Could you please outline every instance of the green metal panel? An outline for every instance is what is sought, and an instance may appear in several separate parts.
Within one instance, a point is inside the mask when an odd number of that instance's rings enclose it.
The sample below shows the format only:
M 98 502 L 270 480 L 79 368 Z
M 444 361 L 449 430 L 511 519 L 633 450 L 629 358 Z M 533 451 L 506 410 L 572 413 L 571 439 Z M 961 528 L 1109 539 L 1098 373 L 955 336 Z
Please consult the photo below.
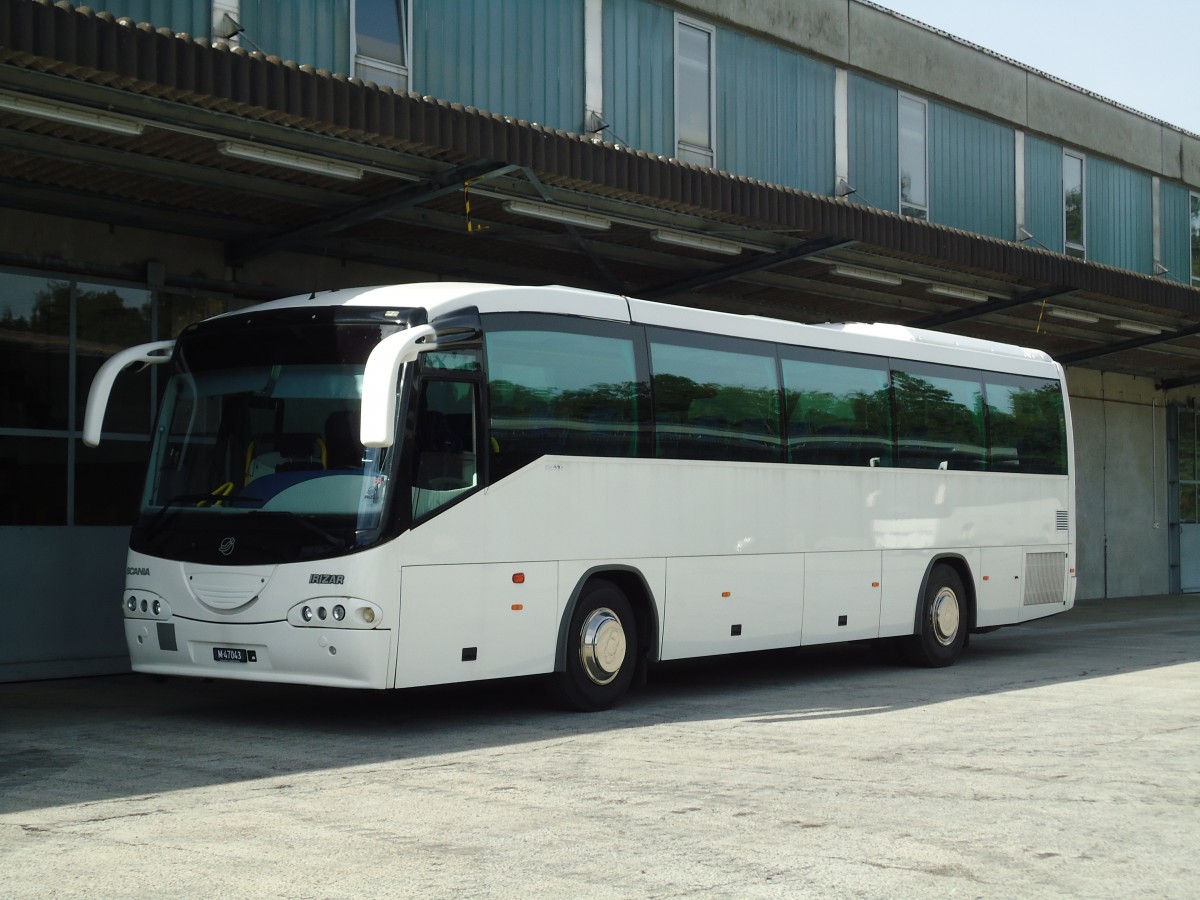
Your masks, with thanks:
M 416 1 L 413 5 L 413 87 L 421 93 L 556 128 L 580 132 L 584 123 L 584 79 L 583 0 L 441 0 L 437 3 Z
M 930 217 L 932 221 L 976 233 L 1009 240 L 1015 238 L 1015 146 L 1013 130 L 996 122 L 930 101 L 927 150 L 929 163 Z
M 834 67 L 756 38 L 726 29 L 718 29 L 716 55 L 716 156 L 718 167 L 736 174 L 818 193 L 832 194 L 835 180 L 834 138 Z
M 1190 245 L 1190 192 L 1186 187 L 1163 180 L 1160 184 L 1160 225 L 1161 263 L 1168 271 L 1162 277 L 1186 284 L 1190 283 L 1191 252 Z
M 608 138 L 641 150 L 666 156 L 674 156 L 674 96 L 673 92 L 674 18 L 671 9 L 643 0 L 605 0 L 603 5 L 604 115 L 612 128 L 604 134 Z M 722 64 L 718 56 L 717 67 Z
M 301 64 L 340 73 L 350 73 L 350 0 L 241 0 L 239 20 L 249 41 L 242 40 L 245 47 L 252 50 L 255 44 L 265 52 Z
M 211 0 L 101 0 L 101 2 L 86 4 L 96 12 L 109 12 L 115 17 L 128 17 L 139 23 L 148 23 L 157 28 L 167 28 L 176 33 L 186 33 L 196 37 L 208 37 L 211 33 Z
M 898 135 L 897 108 L 898 95 L 895 88 L 854 73 L 848 73 L 848 108 L 849 182 L 855 193 L 850 197 L 855 201 L 886 210 L 897 211 L 899 206 Z
M 1025 227 L 1034 236 L 1026 244 L 1060 253 L 1064 252 L 1063 217 L 1063 197 L 1062 146 L 1027 134 L 1024 143 L 1025 177 Z
M 1087 157 L 1085 180 L 1086 252 L 1089 260 L 1147 274 L 1152 273 L 1153 259 L 1152 176 L 1098 157 Z

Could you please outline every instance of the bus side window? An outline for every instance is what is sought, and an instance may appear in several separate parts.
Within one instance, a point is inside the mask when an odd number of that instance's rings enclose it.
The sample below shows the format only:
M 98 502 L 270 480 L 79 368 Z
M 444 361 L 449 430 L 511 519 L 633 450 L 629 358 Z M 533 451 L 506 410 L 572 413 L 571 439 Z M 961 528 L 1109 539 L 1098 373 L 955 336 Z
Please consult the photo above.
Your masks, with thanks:
M 478 482 L 476 435 L 477 388 L 474 383 L 443 380 L 434 380 L 423 383 L 418 406 L 413 457 L 412 510 L 414 519 L 429 513 L 476 486 Z
M 650 344 L 658 457 L 665 458 L 767 462 L 778 462 L 781 455 L 779 393 L 775 357 L 752 344 L 736 339 L 718 340 L 664 331 L 652 331 Z
M 887 359 L 806 348 L 783 348 L 781 361 L 786 403 L 787 432 L 787 461 L 795 463 L 873 467 L 892 465 L 892 430 Z
M 983 471 L 986 467 L 986 448 L 983 386 L 980 373 L 974 370 L 897 359 L 893 364 L 893 393 L 898 441 L 898 465 L 902 467 Z

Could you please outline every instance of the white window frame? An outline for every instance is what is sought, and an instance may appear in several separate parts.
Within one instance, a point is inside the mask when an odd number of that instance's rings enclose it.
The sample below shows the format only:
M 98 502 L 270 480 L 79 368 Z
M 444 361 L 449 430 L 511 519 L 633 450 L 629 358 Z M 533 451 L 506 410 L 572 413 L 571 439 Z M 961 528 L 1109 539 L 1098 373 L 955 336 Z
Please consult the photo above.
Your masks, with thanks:
M 673 43 L 674 96 L 673 101 L 675 136 L 674 144 L 676 158 L 686 162 L 691 162 L 710 167 L 716 167 L 715 141 L 716 123 L 716 99 L 715 80 L 716 58 L 716 26 L 685 16 L 676 14 L 674 18 Z M 707 33 L 709 37 L 708 79 L 709 119 L 709 147 L 703 147 L 682 141 L 679 136 L 680 84 L 681 79 L 680 64 L 679 39 L 682 27 L 689 27 Z
M 929 105 L 927 100 L 915 95 L 899 92 L 898 97 L 896 126 L 898 178 L 897 208 L 901 214 L 928 220 L 930 208 L 929 155 Z M 906 101 L 914 103 L 922 107 L 924 127 L 922 138 L 922 161 L 925 191 L 925 203 L 921 204 L 904 198 L 904 189 L 903 178 L 905 170 L 904 142 L 900 124 L 900 107 Z
M 405 61 L 402 65 L 360 54 L 357 39 L 357 22 L 358 0 L 350 0 L 350 54 L 354 76 L 365 80 L 388 85 L 397 89 L 412 91 L 412 8 L 413 0 L 399 0 L 403 3 L 402 16 L 402 51 Z M 385 81 L 381 78 L 380 74 L 392 77 Z M 365 68 L 373 71 L 364 72 Z
M 1189 262 L 1190 284 L 1195 287 L 1200 287 L 1200 251 L 1193 236 L 1196 230 L 1200 230 L 1200 192 L 1192 191 L 1189 194 L 1189 207 L 1187 236 L 1189 249 Z
M 1063 148 L 1063 155 L 1062 218 L 1064 254 L 1078 258 L 1087 259 L 1087 221 L 1086 210 L 1087 158 L 1083 153 Z M 1068 240 L 1066 219 L 1067 209 L 1067 187 L 1065 175 L 1065 163 L 1068 158 L 1078 160 L 1080 168 L 1080 192 L 1081 242 L 1072 242 Z

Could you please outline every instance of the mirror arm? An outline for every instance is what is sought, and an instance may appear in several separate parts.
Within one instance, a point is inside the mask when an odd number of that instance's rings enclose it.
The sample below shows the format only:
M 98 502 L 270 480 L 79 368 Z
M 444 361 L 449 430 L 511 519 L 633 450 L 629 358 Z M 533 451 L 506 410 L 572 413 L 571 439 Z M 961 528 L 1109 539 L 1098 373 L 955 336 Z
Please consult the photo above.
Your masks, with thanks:
M 140 362 L 146 366 L 162 364 L 170 360 L 175 341 L 168 340 L 143 344 L 120 351 L 103 363 L 94 378 L 89 393 L 85 411 L 82 439 L 85 446 L 96 447 L 100 442 L 104 417 L 113 385 L 119 373 L 130 365 Z

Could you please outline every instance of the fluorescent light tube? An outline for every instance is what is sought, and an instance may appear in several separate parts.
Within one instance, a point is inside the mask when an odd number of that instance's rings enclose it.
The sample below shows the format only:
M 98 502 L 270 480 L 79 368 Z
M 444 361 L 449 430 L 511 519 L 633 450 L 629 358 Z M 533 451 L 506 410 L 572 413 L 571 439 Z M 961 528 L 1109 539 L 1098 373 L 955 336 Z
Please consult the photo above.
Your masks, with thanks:
M 730 255 L 737 255 L 741 253 L 743 248 L 740 244 L 703 235 L 661 230 L 653 230 L 650 237 L 656 241 L 683 247 Z
M 364 173 L 362 168 L 348 164 L 261 146 L 230 142 L 223 142 L 217 145 L 219 152 L 229 157 L 279 166 L 305 172 L 352 180 L 362 179 Z
M 962 287 L 936 284 L 932 284 L 926 287 L 927 293 L 980 303 L 985 302 L 989 300 L 990 295 L 982 291 Z
M 68 124 L 81 126 L 116 134 L 132 136 L 140 135 L 144 129 L 144 124 L 134 120 L 113 116 L 106 113 L 74 108 L 30 99 L 8 94 L 0 94 L 0 109 L 24 115 L 32 116 Z
M 580 211 L 567 209 L 552 205 L 520 200 L 510 200 L 502 204 L 503 209 L 510 213 L 558 223 L 607 231 L 611 226 L 611 220 L 605 217 Z
M 1047 311 L 1049 315 L 1056 317 L 1085 323 L 1094 324 L 1099 322 L 1099 316 L 1094 314 L 1067 308 L 1059 307 L 1049 307 Z
M 1124 320 L 1119 320 L 1116 324 L 1116 328 L 1122 330 L 1135 333 L 1150 335 L 1157 335 L 1162 333 L 1164 329 L 1160 327 L 1140 322 Z
M 831 273 L 839 276 L 886 285 L 898 286 L 902 284 L 903 280 L 900 276 L 888 273 L 846 265 L 835 265 L 830 269 Z

